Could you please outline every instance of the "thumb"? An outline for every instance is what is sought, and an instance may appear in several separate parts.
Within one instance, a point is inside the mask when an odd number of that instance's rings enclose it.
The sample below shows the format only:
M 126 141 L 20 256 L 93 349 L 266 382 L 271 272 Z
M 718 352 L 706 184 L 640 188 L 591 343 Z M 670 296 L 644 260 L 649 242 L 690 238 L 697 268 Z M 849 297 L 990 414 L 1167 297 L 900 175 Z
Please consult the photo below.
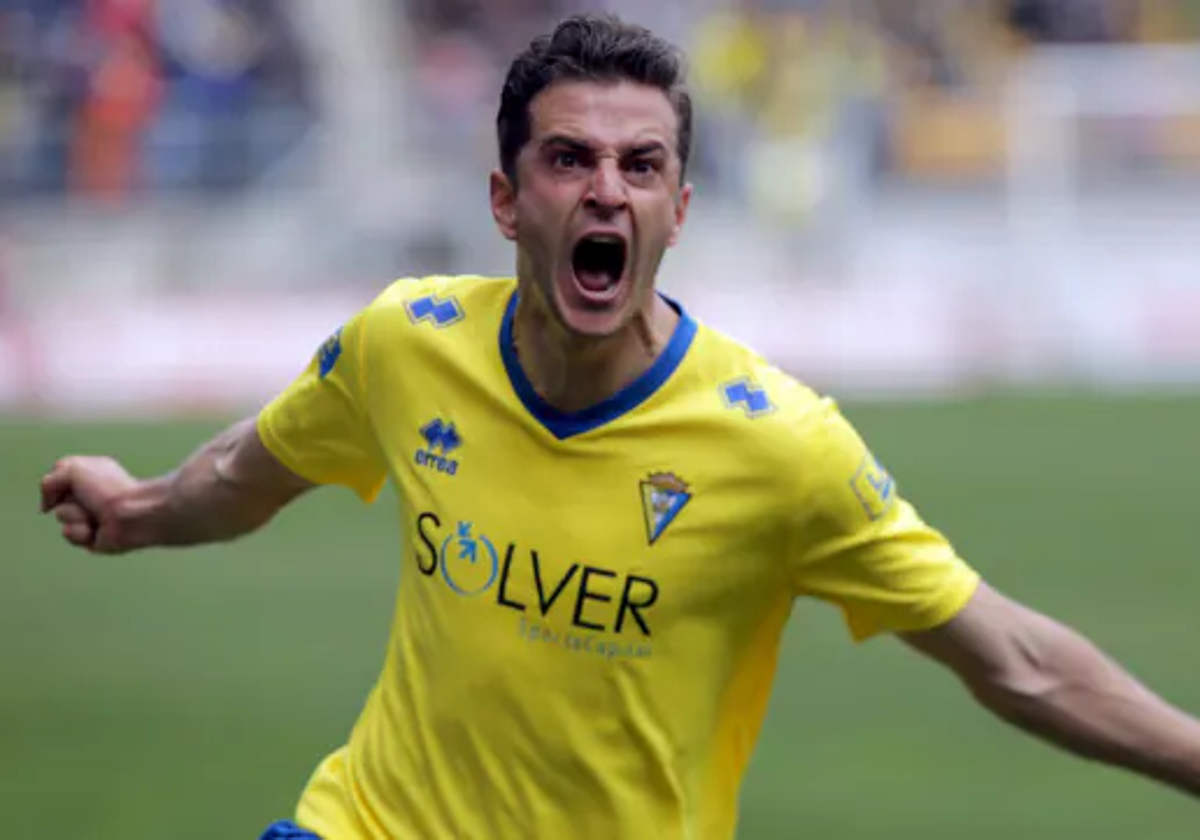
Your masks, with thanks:
M 117 503 L 109 506 L 99 519 L 93 542 L 90 549 L 93 553 L 111 555 L 127 553 L 137 547 L 131 538 L 136 529 L 132 528 L 124 505 Z
M 126 552 L 130 549 L 122 542 L 119 529 L 111 523 L 105 522 L 96 530 L 92 543 L 89 547 L 91 552 L 96 554 L 111 555 L 121 554 Z

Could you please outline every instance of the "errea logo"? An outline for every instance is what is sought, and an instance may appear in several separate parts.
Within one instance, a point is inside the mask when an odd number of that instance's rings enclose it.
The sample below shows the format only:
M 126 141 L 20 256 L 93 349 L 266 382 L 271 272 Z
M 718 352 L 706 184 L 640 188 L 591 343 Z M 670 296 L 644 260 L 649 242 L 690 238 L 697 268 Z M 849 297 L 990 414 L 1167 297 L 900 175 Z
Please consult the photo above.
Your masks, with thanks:
M 463 442 L 453 422 L 448 422 L 440 418 L 435 418 L 419 429 L 426 446 L 417 450 L 415 457 L 415 464 L 452 476 L 456 474 L 459 462 L 449 456 L 459 448 Z

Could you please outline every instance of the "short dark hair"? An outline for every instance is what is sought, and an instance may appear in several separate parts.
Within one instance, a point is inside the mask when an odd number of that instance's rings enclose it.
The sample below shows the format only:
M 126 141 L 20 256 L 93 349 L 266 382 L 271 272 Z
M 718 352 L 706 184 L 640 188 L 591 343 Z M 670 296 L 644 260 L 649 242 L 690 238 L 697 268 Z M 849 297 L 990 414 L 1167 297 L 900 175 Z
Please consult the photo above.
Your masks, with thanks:
M 544 89 L 559 81 L 629 81 L 660 88 L 672 103 L 678 122 L 677 146 L 683 175 L 689 158 L 692 134 L 692 102 L 686 83 L 685 63 L 681 51 L 671 43 L 647 29 L 606 13 L 585 13 L 566 18 L 549 33 L 541 35 L 512 60 L 502 90 L 496 124 L 501 168 L 515 184 L 517 157 L 531 135 L 530 103 Z

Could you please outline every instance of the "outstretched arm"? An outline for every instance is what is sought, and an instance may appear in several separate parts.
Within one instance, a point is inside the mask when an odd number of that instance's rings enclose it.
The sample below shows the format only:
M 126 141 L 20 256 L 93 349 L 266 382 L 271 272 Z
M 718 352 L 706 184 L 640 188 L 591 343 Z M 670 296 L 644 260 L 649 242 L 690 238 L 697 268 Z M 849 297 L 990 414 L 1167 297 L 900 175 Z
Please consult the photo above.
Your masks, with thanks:
M 1008 598 L 982 584 L 972 600 L 956 617 L 937 629 L 900 635 L 909 645 L 952 670 L 983 705 L 1002 719 L 1050 743 L 1082 757 L 1128 770 L 1200 797 L 1200 722 L 1174 707 L 1149 690 L 1077 632 Z
M 136 480 L 111 458 L 83 456 L 62 459 L 42 481 L 42 511 L 55 513 L 69 542 L 99 553 L 115 554 L 155 546 L 185 546 L 233 540 L 266 524 L 282 507 L 314 485 L 285 468 L 261 442 L 254 418 L 235 424 L 202 447 L 170 474 L 149 480 Z

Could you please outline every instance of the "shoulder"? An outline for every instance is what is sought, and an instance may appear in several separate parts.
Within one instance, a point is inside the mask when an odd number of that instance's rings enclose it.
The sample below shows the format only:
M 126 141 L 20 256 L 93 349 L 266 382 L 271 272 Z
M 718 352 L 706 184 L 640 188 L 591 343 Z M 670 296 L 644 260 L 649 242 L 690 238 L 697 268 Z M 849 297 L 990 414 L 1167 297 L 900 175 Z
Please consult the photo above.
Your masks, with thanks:
M 796 375 L 777 366 L 751 347 L 708 325 L 700 323 L 697 332 L 694 372 L 704 387 L 710 388 L 714 407 L 725 415 L 730 422 L 744 429 L 746 434 L 769 440 L 773 446 L 786 445 L 790 446 L 809 441 L 831 412 L 838 411 L 833 398 L 819 392 Z
M 399 279 L 392 282 L 355 317 L 361 323 L 363 352 L 373 358 L 389 358 L 402 349 L 406 355 L 424 348 L 434 349 L 453 345 L 480 346 L 480 340 L 487 335 L 495 336 L 516 286 L 514 279 L 476 275 L 434 275 Z
M 762 520 L 780 525 L 790 542 L 797 533 L 812 535 L 881 519 L 892 507 L 895 495 L 890 477 L 879 465 L 834 398 L 817 390 L 793 372 L 781 369 L 752 348 L 708 325 L 699 323 L 687 372 L 687 409 L 696 428 L 704 428 L 709 462 L 739 482 L 743 499 L 753 499 Z
M 880 520 L 893 508 L 897 497 L 892 477 L 832 396 L 824 394 L 763 358 L 759 353 L 710 328 L 700 327 L 700 374 L 719 392 L 714 402 L 721 407 L 724 437 L 745 471 L 779 492 L 780 503 L 785 503 L 790 516 L 802 516 L 867 523 Z
M 793 373 L 776 366 L 752 348 L 714 328 L 701 324 L 698 329 L 694 370 L 702 389 L 710 389 L 705 399 L 719 418 L 725 436 L 746 465 L 768 480 L 783 482 L 791 491 L 807 495 L 821 490 L 832 479 L 841 484 L 852 480 L 857 471 L 870 469 L 873 459 L 867 446 L 832 395 L 822 393 Z
M 491 277 L 479 275 L 432 275 L 396 279 L 365 310 L 365 318 L 371 322 L 383 320 L 407 323 L 411 326 L 426 326 L 443 329 L 467 320 L 469 316 L 501 315 L 515 287 L 515 279 L 507 277 Z

